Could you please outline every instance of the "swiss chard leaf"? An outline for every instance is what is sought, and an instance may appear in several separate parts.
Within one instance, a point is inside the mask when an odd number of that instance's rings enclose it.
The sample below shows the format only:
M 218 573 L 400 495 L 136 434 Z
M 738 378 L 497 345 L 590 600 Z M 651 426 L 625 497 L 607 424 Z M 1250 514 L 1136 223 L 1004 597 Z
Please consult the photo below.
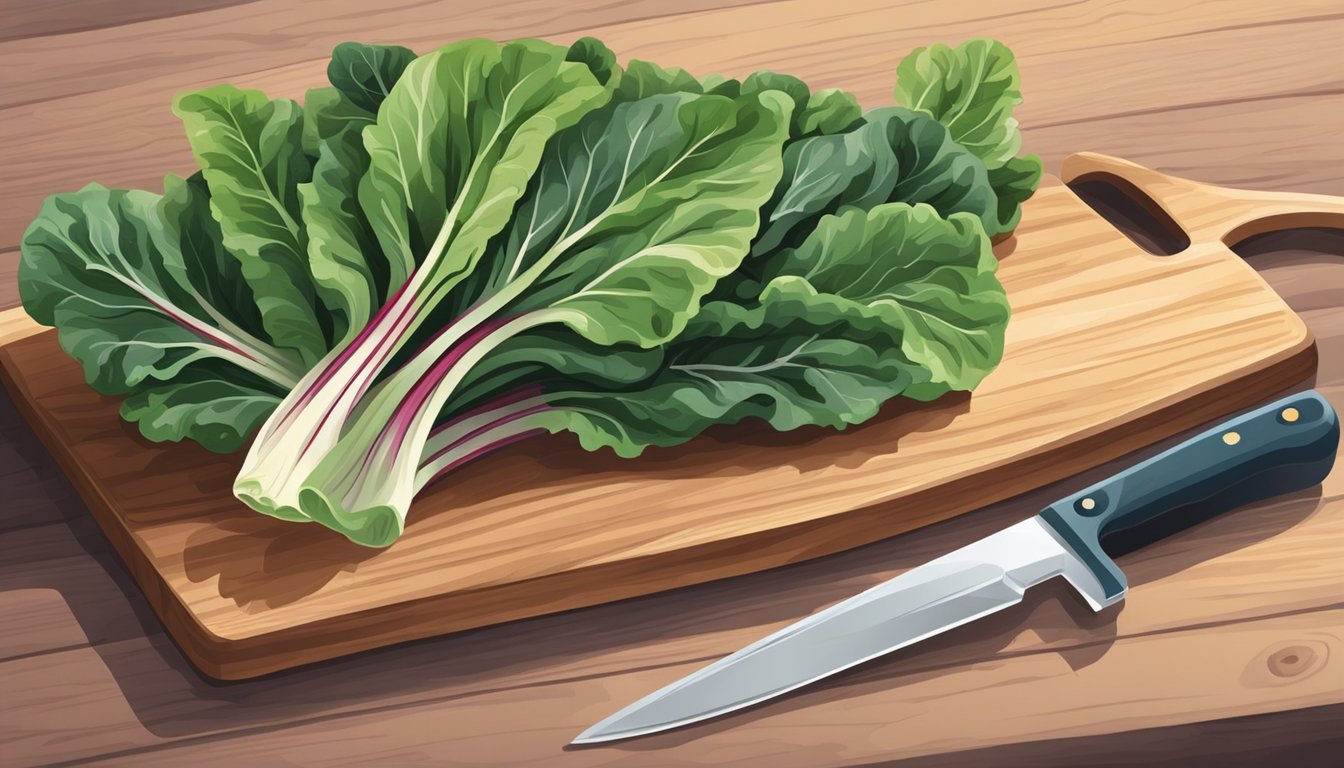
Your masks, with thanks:
M 235 486 L 235 494 L 258 510 L 284 517 L 299 514 L 299 494 L 305 480 L 341 436 L 353 411 L 400 352 L 414 351 L 425 338 L 416 335 L 422 328 L 449 346 L 472 325 L 443 314 L 445 299 L 478 265 L 491 238 L 507 226 L 550 138 L 608 99 L 609 93 L 582 63 L 565 62 L 565 49 L 535 40 L 502 45 L 487 40 L 468 40 L 422 55 L 409 64 L 380 107 L 376 123 L 362 131 L 370 165 L 359 181 L 358 201 L 389 265 L 388 285 L 395 294 L 356 336 L 285 399 L 254 441 Z M 412 356 L 414 368 L 401 377 L 411 381 L 436 365 L 439 350 L 427 349 Z M 437 317 L 445 324 L 427 322 Z
M 360 182 L 360 202 L 392 264 L 392 285 L 400 287 L 423 259 L 436 257 L 449 241 L 456 247 L 451 272 L 464 275 L 471 271 L 489 238 L 504 227 L 550 136 L 608 99 L 584 66 L 563 62 L 564 49 L 528 40 L 503 46 L 474 39 L 424 55 L 410 65 L 380 111 L 379 120 L 364 133 L 371 160 L 369 171 Z
M 861 119 L 862 111 L 854 95 L 844 90 L 832 88 L 814 92 L 809 95 L 806 104 L 795 112 L 794 120 L 796 135 L 801 137 L 839 133 L 852 127 Z
M 312 177 L 311 159 L 303 152 L 301 107 L 293 100 L 268 100 L 263 93 L 225 85 L 180 95 L 173 109 L 183 121 L 192 150 L 201 165 L 208 186 L 213 215 L 220 222 L 224 247 L 241 261 L 243 275 L 254 292 L 267 332 L 277 345 L 295 350 L 306 364 L 316 363 L 329 348 L 326 313 L 316 297 L 307 257 L 307 235 L 303 226 L 298 185 Z
M 900 332 L 901 354 L 928 373 L 928 380 L 904 394 L 919 399 L 930 399 L 952 390 L 972 390 L 998 363 L 1003 353 L 1003 336 L 1010 312 L 1005 294 L 995 275 L 997 264 L 978 219 L 962 212 L 943 219 L 935 208 L 922 205 L 883 205 L 866 212 L 851 210 L 822 221 L 806 242 L 771 264 L 762 301 L 769 301 L 771 296 L 823 291 L 855 303 L 847 309 L 876 317 Z
M 616 82 L 615 100 L 631 101 L 657 95 L 665 95 L 677 93 L 701 93 L 705 91 L 698 80 L 685 70 L 675 67 L 665 67 L 642 60 L 632 60 L 627 65 Z M 726 94 L 731 98 L 733 94 Z
M 1030 198 L 1040 183 L 1043 171 L 1041 157 L 1034 155 L 1013 158 L 1003 165 L 989 170 L 988 178 L 997 195 L 997 207 L 998 225 L 992 234 L 1000 234 L 1012 231 L 1020 221 L 1022 204 Z
M 417 55 L 406 47 L 391 45 L 374 45 L 351 42 L 344 42 L 335 47 L 327 69 L 328 81 L 355 106 L 374 115 L 405 70 Z
M 840 132 L 853 125 L 860 119 L 862 113 L 855 96 L 839 89 L 829 89 L 813 93 L 805 82 L 793 76 L 763 70 L 751 74 L 741 82 L 740 89 L 741 94 L 755 94 L 770 90 L 778 90 L 788 95 L 795 105 L 790 122 L 790 138 L 794 140 L 808 136 Z M 725 80 L 709 92 L 718 92 L 730 88 L 731 80 Z
M 308 237 L 308 255 L 317 293 L 331 315 L 333 341 L 346 342 L 363 327 L 396 287 L 390 284 L 390 270 L 367 216 L 358 203 L 359 183 L 371 162 L 362 138 L 363 129 L 375 123 L 379 108 L 416 54 L 404 47 L 343 43 L 337 46 L 327 69 L 332 87 L 309 90 L 304 103 L 304 137 L 309 153 L 316 156 L 311 181 L 298 185 L 304 224 Z
M 737 268 L 758 225 L 758 210 L 777 181 L 791 102 L 780 93 L 769 92 L 738 98 L 680 93 L 619 102 L 592 112 L 550 141 L 508 227 L 491 241 L 490 251 L 450 304 L 467 309 L 460 317 L 480 316 L 472 330 L 450 346 L 430 343 L 377 389 L 299 491 L 299 510 L 365 544 L 381 545 L 398 535 L 417 487 L 418 466 L 405 461 L 375 475 L 361 468 L 386 464 L 383 455 L 420 456 L 447 399 L 458 393 L 471 368 L 504 342 L 529 329 L 563 324 L 588 342 L 656 347 L 679 332 L 717 279 Z
M 743 80 L 714 75 L 698 79 L 683 69 L 663 66 L 635 59 L 623 70 L 615 62 L 614 54 L 599 42 L 586 38 L 575 43 L 570 52 L 571 60 L 586 62 L 602 82 L 615 84 L 614 100 L 634 100 L 650 96 L 678 93 L 699 93 L 737 98 L 744 95 L 755 95 L 770 90 L 782 91 L 795 105 L 790 118 L 790 139 L 840 132 L 853 125 L 860 119 L 862 111 L 854 95 L 840 89 L 827 89 L 813 93 L 804 81 L 792 76 L 764 70 L 752 74 Z
M 642 348 L 632 345 L 603 346 L 587 341 L 568 328 L 540 327 L 506 340 L 466 376 L 459 391 L 452 398 L 452 407 L 443 409 L 444 420 L 517 389 L 564 388 L 579 385 L 601 391 L 616 390 L 638 384 L 658 371 L 664 359 L 664 347 Z
M 671 346 L 663 370 L 637 387 L 604 391 L 585 390 L 577 387 L 547 396 L 547 402 L 554 410 L 533 418 L 553 431 L 573 430 L 586 450 L 609 447 L 622 456 L 638 456 L 647 446 L 669 446 L 687 441 L 715 424 L 732 424 L 748 418 L 764 419 L 778 430 L 790 430 L 812 423 L 839 428 L 871 418 L 881 403 L 908 387 L 914 367 L 891 350 L 890 334 L 875 323 L 867 333 L 843 319 L 827 321 L 809 315 L 807 305 L 781 298 L 752 309 L 725 302 L 709 303 L 691 324 L 684 342 Z
M 234 324 L 245 336 L 270 342 L 253 292 L 244 278 L 239 260 L 224 249 L 219 224 L 211 214 L 208 188 L 200 171 L 185 179 L 170 175 L 165 178 L 163 194 L 157 205 L 157 217 L 145 221 L 161 227 L 166 243 L 160 251 L 163 268 L 175 282 L 201 298 L 197 303 L 202 309 L 203 317 L 226 328 Z
M 972 39 L 954 48 L 944 45 L 936 45 L 912 51 L 897 67 L 896 101 L 911 109 L 929 114 L 947 127 L 954 140 L 971 151 L 985 163 L 999 199 L 996 223 L 987 230 L 992 235 L 1010 231 L 1018 221 L 1021 205 L 1040 182 L 1041 164 L 1037 156 L 1016 158 L 1021 146 L 1021 136 L 1011 110 L 1022 101 L 1018 67 L 1011 51 L 1001 42 L 985 39 Z
M 582 63 L 588 68 L 598 82 L 604 85 L 614 86 L 619 80 L 623 70 L 617 62 L 614 52 L 600 40 L 592 37 L 585 37 L 573 42 L 566 54 L 566 61 Z
M 1021 137 L 1011 110 L 1022 100 L 1018 69 L 1011 51 L 999 41 L 974 39 L 954 48 L 940 44 L 914 50 L 898 64 L 895 94 L 897 102 L 911 109 L 926 112 L 945 124 L 959 143 L 971 150 L 989 166 L 999 167 L 1015 156 L 1021 147 Z
M 236 368 L 217 365 L 201 365 L 188 368 L 170 382 L 161 382 L 139 387 L 128 394 L 120 408 L 122 419 L 137 423 L 142 435 L 154 442 L 193 440 L 212 452 L 229 453 L 243 446 L 279 403 L 283 394 Z
M 887 202 L 927 203 L 943 216 L 964 212 L 975 216 L 988 226 L 994 225 L 997 201 L 982 163 L 951 138 L 946 128 L 931 118 L 900 108 L 891 107 L 869 111 L 858 125 L 843 133 L 805 138 L 787 145 L 784 155 L 784 175 L 771 202 L 765 208 L 767 219 L 752 247 L 752 258 L 741 277 L 759 279 L 757 261 L 800 243 L 811 234 L 821 217 L 851 207 L 867 210 Z M 757 285 L 733 290 L 751 293 Z
M 629 343 L 651 348 L 676 334 L 717 279 L 735 270 L 759 222 L 758 206 L 779 175 L 780 123 L 791 107 L 775 94 L 739 98 L 674 94 L 620 103 L 594 113 L 553 142 L 510 229 L 497 242 L 498 252 L 489 260 L 492 288 L 499 289 L 529 270 L 538 272 L 535 285 L 514 304 L 514 312 L 543 311 L 599 344 Z
M 640 385 L 613 390 L 574 389 L 553 392 L 545 398 L 552 410 L 526 414 L 529 423 L 545 429 L 574 431 L 589 451 L 606 445 L 622 455 L 636 455 L 649 445 L 672 445 L 690 439 L 712 425 L 759 417 L 781 431 L 811 424 L 840 428 L 871 418 L 883 402 L 897 394 L 926 401 L 952 390 L 972 389 L 999 361 L 1009 309 L 994 272 L 996 264 L 977 218 L 959 213 L 944 221 L 932 207 L 890 204 L 863 211 L 854 209 L 822 219 L 813 236 L 775 263 L 775 272 L 755 303 L 710 302 L 668 347 L 660 371 Z
M 62 348 L 82 364 L 88 383 L 103 394 L 127 394 L 143 403 L 124 412 L 152 440 L 163 436 L 148 415 L 158 407 L 145 399 L 156 393 L 197 412 L 176 416 L 178 432 L 216 450 L 234 450 L 255 425 L 255 419 L 237 422 L 228 438 L 204 416 L 219 389 L 204 391 L 197 385 L 212 381 L 259 401 L 271 401 L 296 383 L 302 370 L 293 354 L 276 348 L 256 329 L 262 323 L 238 263 L 222 251 L 204 187 L 198 176 L 189 181 L 168 177 L 163 196 L 141 191 L 111 190 L 97 185 L 49 198 L 23 238 L 18 287 L 27 312 L 38 322 L 57 327 Z
M 309 266 L 317 293 L 330 314 L 334 341 L 344 342 L 363 328 L 391 292 L 389 264 L 382 255 L 370 222 L 358 203 L 359 182 L 370 163 L 361 132 L 374 121 L 374 116 L 333 88 L 310 91 L 305 103 L 306 125 L 310 127 L 318 154 L 311 180 L 298 185 L 303 224 L 306 229 Z

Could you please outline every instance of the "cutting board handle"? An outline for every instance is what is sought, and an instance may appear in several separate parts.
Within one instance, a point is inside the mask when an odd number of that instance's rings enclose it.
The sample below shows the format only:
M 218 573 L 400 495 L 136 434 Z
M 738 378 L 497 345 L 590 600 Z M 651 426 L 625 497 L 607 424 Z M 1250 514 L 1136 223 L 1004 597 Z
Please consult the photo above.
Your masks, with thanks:
M 1209 185 L 1165 174 L 1122 159 L 1095 153 L 1085 152 L 1071 155 L 1063 161 L 1061 177 L 1068 185 L 1080 181 L 1118 179 L 1131 185 L 1145 195 L 1187 234 L 1192 245 L 1215 243 L 1232 246 L 1254 235 L 1289 229 L 1308 227 L 1344 228 L 1344 198 L 1323 195 L 1282 192 L 1262 192 Z

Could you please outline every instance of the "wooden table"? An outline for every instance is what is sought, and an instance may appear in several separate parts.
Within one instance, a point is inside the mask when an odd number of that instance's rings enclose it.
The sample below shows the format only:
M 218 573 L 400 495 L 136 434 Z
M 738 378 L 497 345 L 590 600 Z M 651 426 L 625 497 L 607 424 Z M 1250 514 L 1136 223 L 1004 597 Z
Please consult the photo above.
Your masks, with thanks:
M 7 400 L 0 409 L 0 765 L 100 762 L 128 765 L 286 764 L 866 765 L 909 757 L 918 765 L 1183 764 L 1198 757 L 1221 764 L 1316 765 L 1344 745 L 1344 470 L 1318 488 L 1237 511 L 1121 560 L 1134 586 L 1125 606 L 1094 616 L 1062 588 L 1041 587 L 1014 609 L 775 702 L 700 726 L 600 749 L 562 750 L 568 738 L 609 711 L 787 622 L 1036 511 L 1042 504 L 1116 469 L 1114 465 L 940 525 L 848 553 L 749 577 L 379 651 L 246 683 L 213 685 L 186 666 L 70 488 Z M 1028 145 L 1053 169 L 1072 150 L 1099 150 L 1192 178 L 1231 185 L 1344 194 L 1343 10 L 1337 0 L 1198 2 L 1022 2 L 1015 11 L 990 3 L 694 0 L 671 12 L 654 0 L 560 4 L 538 0 L 466 0 L 378 5 L 350 0 L 128 0 L 124 2 L 7 0 L 0 20 L 0 308 L 16 304 L 17 241 L 44 195 L 96 181 L 155 189 L 163 172 L 190 170 L 189 150 L 168 107 L 173 92 L 226 80 L 295 97 L 322 80 L 326 53 L 343 39 L 402 42 L 420 50 L 462 36 L 603 37 L 622 55 L 672 63 L 704 62 L 733 75 L 764 66 L 800 75 L 817 86 L 845 86 L 873 106 L 889 99 L 893 63 L 914 45 L 992 34 L 1011 44 L 1021 60 L 1027 99 L 1019 113 Z M 1284 235 L 1239 249 L 1302 315 L 1318 337 L 1321 370 L 1311 383 L 1344 409 L 1344 270 L 1329 257 L 1344 254 L 1344 233 Z

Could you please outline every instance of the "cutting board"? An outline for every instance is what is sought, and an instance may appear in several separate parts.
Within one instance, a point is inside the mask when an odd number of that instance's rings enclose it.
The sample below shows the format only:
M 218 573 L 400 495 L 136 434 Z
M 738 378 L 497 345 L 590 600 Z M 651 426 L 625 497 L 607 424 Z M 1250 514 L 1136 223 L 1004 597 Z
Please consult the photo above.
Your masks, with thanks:
M 1013 311 L 1004 362 L 972 396 L 954 395 L 924 406 L 893 401 L 870 423 L 841 432 L 810 429 L 778 434 L 754 424 L 718 429 L 678 449 L 654 450 L 636 461 L 585 453 L 566 436 L 532 439 L 464 468 L 416 501 L 404 536 L 387 550 L 364 549 L 318 526 L 282 522 L 249 512 L 229 494 L 240 456 L 214 456 L 193 445 L 148 444 L 117 417 L 117 401 L 94 394 L 49 330 L 36 327 L 18 308 L 0 315 L 0 369 L 13 399 L 71 480 L 176 642 L 202 673 L 221 680 L 246 678 L 374 647 L 680 587 L 825 555 L 943 520 L 1064 477 L 1268 397 L 1308 377 L 1315 370 L 1315 345 L 1305 326 L 1255 272 L 1224 245 L 1260 232 L 1296 226 L 1344 226 L 1344 200 L 1320 196 L 1258 193 L 1199 185 L 1107 157 L 1084 154 L 1064 162 L 1064 179 L 1107 183 L 1137 195 L 1152 214 L 1183 230 L 1191 244 L 1175 256 L 1150 255 L 1098 215 L 1058 179 L 1048 178 L 1027 206 L 1016 236 L 995 245 Z

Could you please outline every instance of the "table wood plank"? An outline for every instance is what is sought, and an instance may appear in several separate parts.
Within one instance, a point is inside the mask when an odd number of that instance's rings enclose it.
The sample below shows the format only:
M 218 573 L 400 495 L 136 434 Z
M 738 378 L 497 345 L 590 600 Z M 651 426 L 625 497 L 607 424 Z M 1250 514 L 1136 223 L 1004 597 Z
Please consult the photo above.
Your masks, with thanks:
M 856 763 L 877 753 L 890 760 L 982 746 L 1131 730 L 1163 723 L 1183 723 L 1259 712 L 1268 701 L 1281 709 L 1344 702 L 1337 680 L 1344 647 L 1344 607 L 1220 627 L 1216 639 L 1198 628 L 1095 643 L 1074 654 L 1035 653 L 953 669 L 932 667 L 891 674 L 896 661 L 878 662 L 750 713 L 699 726 L 694 733 L 673 732 L 606 747 L 563 749 L 576 731 L 646 691 L 651 677 L 668 683 L 695 669 L 695 664 L 661 667 L 655 675 L 637 673 L 590 678 L 537 688 L 502 688 L 465 700 L 443 700 L 338 718 L 320 718 L 275 732 L 263 729 L 225 739 L 202 738 L 169 747 L 127 750 L 109 755 L 104 764 L 142 766 L 254 762 L 281 754 L 296 764 L 350 765 L 460 762 L 476 765 L 648 765 L 652 759 L 682 765 L 818 767 Z M 1151 673 L 1136 681 L 1132 670 L 1141 666 Z M 751 728 L 741 728 L 743 717 L 751 717 Z
M 504 39 L 531 36 L 559 36 L 569 41 L 587 30 L 615 24 L 673 17 L 735 6 L 758 6 L 779 0 L 688 0 L 671 8 L 655 0 L 636 0 L 618 3 L 600 0 L 581 0 L 559 4 L 542 0 L 407 0 L 375 10 L 361 0 L 255 0 L 243 4 L 234 0 L 210 0 L 223 7 L 162 23 L 119 24 L 56 39 L 28 38 L 0 44 L 0 71 L 6 71 L 11 85 L 0 94 L 0 107 L 41 104 L 67 96 L 128 86 L 165 88 L 163 104 L 186 83 L 203 78 L 220 81 L 299 63 L 313 65 L 320 79 L 333 46 L 347 40 L 404 44 L 423 51 L 457 39 L 473 37 Z
M 47 588 L 37 589 L 17 589 L 0 592 L 0 615 L 5 616 L 5 631 L 0 636 L 0 661 L 89 646 L 89 641 L 59 591 Z
M 105 541 L 90 520 L 81 517 L 68 524 L 59 522 L 0 533 L 0 594 L 29 590 L 53 590 L 58 593 L 65 609 L 74 616 L 88 643 L 97 644 L 121 640 L 161 631 L 150 610 L 119 562 L 109 555 Z M 40 621 L 51 624 L 58 619 L 51 617 Z M 77 497 L 72 497 L 71 506 L 80 504 Z M 4 631 L 7 635 L 14 629 L 6 625 Z
M 909 48 L 930 43 L 931 30 L 950 40 L 983 33 L 987 25 L 1001 38 L 1024 37 L 1036 54 L 1071 49 L 1090 43 L 1109 45 L 1155 39 L 1172 39 L 1210 29 L 1208 2 L 1173 7 L 1156 0 L 1128 3 L 1128 12 L 1117 14 L 1109 3 L 1026 0 L 1007 11 L 968 3 L 952 8 L 935 4 L 865 0 L 845 2 L 843 14 L 820 12 L 804 0 L 701 0 L 678 4 L 675 14 L 651 0 L 618 4 L 583 2 L 557 7 L 534 0 L 414 1 L 382 10 L 353 29 L 349 20 L 367 9 L 357 0 L 256 0 L 251 3 L 166 23 L 108 25 L 96 32 L 84 31 L 65 40 L 21 39 L 0 46 L 0 67 L 10 73 L 11 87 L 0 95 L 0 107 L 47 102 L 66 96 L 136 84 L 177 84 L 200 77 L 227 79 L 300 63 L 324 64 L 332 47 L 356 32 L 368 41 L 401 43 L 423 51 L 455 39 L 477 36 L 505 39 L 522 36 L 557 37 L 560 41 L 619 25 L 642 33 L 620 52 L 627 56 L 652 59 L 698 57 L 723 41 L 754 32 L 769 34 L 800 22 L 811 23 L 818 49 L 838 37 L 853 38 L 859 29 L 863 38 L 883 46 L 880 59 L 891 64 Z M 1340 12 L 1327 0 L 1307 0 L 1286 11 L 1282 6 L 1238 0 L 1217 4 L 1219 28 L 1334 18 Z M 716 51 L 711 55 L 745 71 L 770 66 L 785 70 L 799 63 L 787 50 L 780 49 L 767 61 L 748 52 Z M 864 27 L 857 21 L 891 19 L 896 12 L 905 23 L 893 28 Z M 1042 21 L 1053 27 L 1062 23 L 1081 36 L 1043 34 Z M 79 57 L 58 55 L 68 46 L 78 45 Z M 667 27 L 671 16 L 681 16 L 681 30 Z M 677 34 L 691 27 L 699 34 Z M 249 34 L 266 28 L 266 36 Z
M 32 765 L 99 756 L 110 751 L 152 747 L 158 741 L 137 719 L 129 703 L 120 693 L 118 682 L 91 647 L 13 659 L 3 663 L 4 696 L 0 698 L 0 754 L 17 765 Z M 52 660 L 59 662 L 59 669 L 53 673 Z
M 113 4 L 102 0 L 7 0 L 4 8 L 3 25 L 0 29 L 0 41 L 38 39 L 49 36 L 77 34 L 133 23 L 198 13 L 202 11 L 246 3 L 251 0 L 119 0 Z
M 1277 97 L 1264 100 L 1252 106 L 1240 101 L 1049 125 L 1023 124 L 1025 146 L 1041 155 L 1048 169 L 1058 169 L 1062 159 L 1072 152 L 1083 148 L 1131 160 L 1170 174 L 1226 186 L 1267 190 L 1287 190 L 1344 196 L 1344 143 L 1334 138 L 1344 131 L 1344 93 L 1325 95 Z
M 1263 768 L 1270 765 L 1295 766 L 1329 765 L 1331 757 L 1344 751 L 1344 733 L 1336 732 L 1344 707 L 1336 705 L 1287 710 L 1272 713 L 1142 729 L 1111 734 L 1044 740 L 927 756 L 899 761 L 900 768 L 963 768 L 967 766 L 993 765 L 997 768 L 1077 768 L 1081 766 L 1142 766 L 1146 768 L 1188 768 L 1193 765 L 1209 765 L 1221 768 Z

